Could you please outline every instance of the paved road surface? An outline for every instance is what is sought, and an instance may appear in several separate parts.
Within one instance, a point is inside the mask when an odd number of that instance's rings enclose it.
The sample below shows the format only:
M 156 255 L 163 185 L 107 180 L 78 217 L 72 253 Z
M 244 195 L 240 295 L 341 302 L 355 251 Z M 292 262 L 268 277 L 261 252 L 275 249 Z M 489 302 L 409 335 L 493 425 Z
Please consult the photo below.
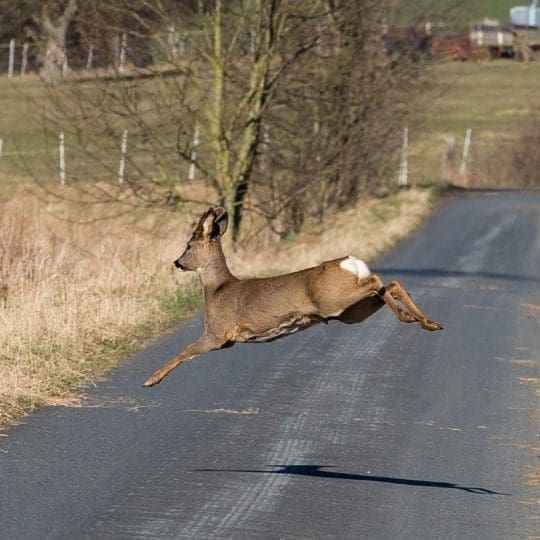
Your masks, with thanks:
M 89 391 L 88 401 L 80 408 L 44 408 L 0 439 L 0 539 L 245 538 L 472 538 L 476 539 L 523 538 L 539 534 L 535 491 L 530 477 L 538 454 L 535 413 L 540 342 L 538 324 L 540 297 L 540 193 L 490 193 L 460 196 L 445 202 L 421 230 L 374 266 L 387 278 L 399 277 L 430 316 L 444 324 L 446 330 L 432 335 L 415 326 L 398 323 L 387 308 L 359 326 L 321 325 L 272 344 L 239 346 L 209 355 L 174 371 L 160 386 L 149 390 L 139 387 L 147 375 L 200 333 L 200 321 L 192 321 L 174 334 L 160 340 L 110 374 L 110 378 Z

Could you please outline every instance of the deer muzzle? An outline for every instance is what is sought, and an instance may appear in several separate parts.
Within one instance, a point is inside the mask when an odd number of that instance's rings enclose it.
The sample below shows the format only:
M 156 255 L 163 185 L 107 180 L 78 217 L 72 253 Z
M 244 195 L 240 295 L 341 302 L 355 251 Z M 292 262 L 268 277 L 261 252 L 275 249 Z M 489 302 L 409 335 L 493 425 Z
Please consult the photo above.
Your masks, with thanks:
M 180 259 L 178 259 L 174 261 L 174 265 L 178 270 L 182 271 L 186 270 L 185 269 L 180 262 Z

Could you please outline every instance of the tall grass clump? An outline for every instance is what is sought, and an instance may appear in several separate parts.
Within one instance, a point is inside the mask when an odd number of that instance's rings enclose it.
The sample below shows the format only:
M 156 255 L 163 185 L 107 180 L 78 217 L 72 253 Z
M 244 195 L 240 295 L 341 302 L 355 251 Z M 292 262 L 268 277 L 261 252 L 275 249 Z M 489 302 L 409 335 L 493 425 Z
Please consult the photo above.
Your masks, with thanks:
M 152 234 L 147 228 L 131 226 L 118 220 L 96 221 L 84 225 L 67 217 L 60 219 L 51 215 L 50 208 L 27 191 L 0 205 L 0 425 L 29 407 L 57 400 L 64 395 L 69 386 L 95 376 L 101 369 L 111 366 L 118 357 L 167 324 L 192 310 L 197 303 L 188 281 L 175 274 L 171 263 L 178 248 L 178 238 L 186 228 L 171 216 L 166 227 L 152 227 Z

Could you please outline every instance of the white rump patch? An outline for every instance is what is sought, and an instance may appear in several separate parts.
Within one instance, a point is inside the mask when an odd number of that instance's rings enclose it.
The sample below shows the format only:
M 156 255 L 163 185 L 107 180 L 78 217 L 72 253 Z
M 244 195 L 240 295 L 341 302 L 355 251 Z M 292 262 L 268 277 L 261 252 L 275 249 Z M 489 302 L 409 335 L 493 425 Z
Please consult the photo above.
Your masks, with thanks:
M 345 259 L 340 263 L 340 267 L 345 270 L 350 272 L 356 275 L 360 278 L 368 277 L 371 273 L 367 265 L 361 260 L 349 255 L 347 259 Z

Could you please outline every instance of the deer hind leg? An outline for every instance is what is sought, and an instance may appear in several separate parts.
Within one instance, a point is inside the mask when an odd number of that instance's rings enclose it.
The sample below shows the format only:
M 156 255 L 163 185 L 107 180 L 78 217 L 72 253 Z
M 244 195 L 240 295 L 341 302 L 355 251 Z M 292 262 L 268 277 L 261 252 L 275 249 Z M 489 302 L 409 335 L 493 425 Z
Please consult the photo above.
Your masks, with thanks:
M 415 318 L 424 329 L 431 331 L 441 330 L 444 327 L 433 321 L 428 319 L 425 315 L 415 303 L 410 295 L 398 281 L 394 280 L 387 286 L 387 290 L 391 296 L 405 307 Z
M 217 349 L 223 348 L 227 343 L 207 334 L 203 334 L 197 341 L 187 347 L 177 356 L 165 364 L 148 378 L 143 385 L 145 387 L 150 387 L 160 383 L 163 378 L 167 376 L 170 372 L 181 364 L 190 361 L 195 357 Z
M 371 281 L 370 286 L 372 293 L 380 297 L 384 302 L 394 313 L 400 321 L 408 323 L 418 322 L 418 318 L 401 308 L 399 304 L 391 294 L 388 289 L 383 283 L 379 276 L 374 274 L 369 277 Z
M 368 277 L 360 280 L 350 297 L 353 301 L 349 303 L 349 307 L 341 314 L 343 315 L 355 308 L 355 304 L 361 305 L 367 299 L 371 297 L 376 296 L 389 307 L 400 321 L 408 323 L 418 322 L 424 329 L 432 331 L 441 329 L 442 327 L 436 323 L 427 319 L 425 316 L 414 303 L 408 294 L 398 282 L 392 282 L 387 288 L 378 275 L 373 274 Z M 376 304 L 372 307 L 376 308 Z
M 317 306 L 322 316 L 326 318 L 336 318 L 348 323 L 360 322 L 374 313 L 385 304 L 391 309 L 399 320 L 409 323 L 417 322 L 417 318 L 400 307 L 384 285 L 379 276 L 373 274 L 367 277 L 358 279 L 352 286 L 338 286 L 335 290 L 331 290 L 332 294 L 325 295 L 331 297 L 331 302 L 326 298 L 326 302 Z

